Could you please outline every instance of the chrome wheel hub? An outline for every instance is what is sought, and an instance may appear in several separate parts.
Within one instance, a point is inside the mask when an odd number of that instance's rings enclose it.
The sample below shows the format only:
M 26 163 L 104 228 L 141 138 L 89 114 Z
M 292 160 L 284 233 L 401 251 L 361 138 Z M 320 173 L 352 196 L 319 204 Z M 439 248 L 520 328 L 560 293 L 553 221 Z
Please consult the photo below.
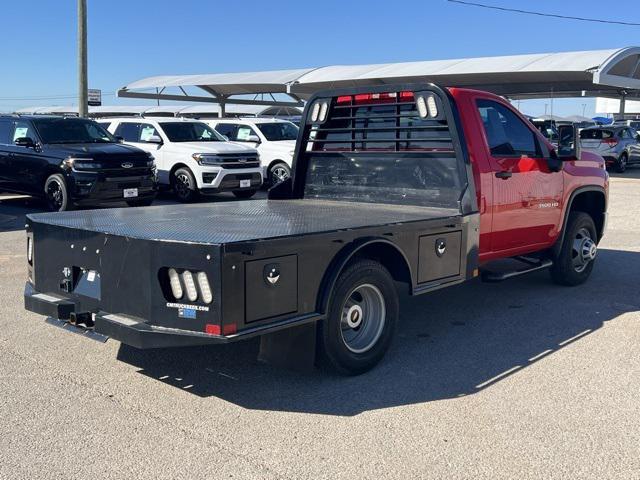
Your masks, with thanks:
M 383 295 L 377 287 L 371 284 L 363 284 L 353 289 L 347 298 L 342 308 L 341 323 L 340 323 L 342 339 L 346 347 L 353 353 L 363 353 L 371 349 L 377 342 L 382 334 L 386 319 L 386 307 Z
M 361 325 L 363 313 L 361 305 L 353 305 L 346 311 L 346 322 L 349 327 L 353 329 L 357 328 Z
M 597 254 L 597 246 L 595 242 L 591 237 L 591 235 L 587 229 L 581 228 L 577 233 L 574 239 L 572 251 L 572 263 L 575 271 L 579 273 L 585 270 L 588 264 L 596 258 Z

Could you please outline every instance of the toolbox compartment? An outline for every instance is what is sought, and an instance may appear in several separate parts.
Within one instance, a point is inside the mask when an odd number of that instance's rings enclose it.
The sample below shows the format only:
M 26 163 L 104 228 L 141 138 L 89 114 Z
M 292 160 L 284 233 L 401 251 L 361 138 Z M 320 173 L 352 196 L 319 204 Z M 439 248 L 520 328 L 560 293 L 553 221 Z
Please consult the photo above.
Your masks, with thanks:
M 250 261 L 245 262 L 245 322 L 248 323 L 269 318 L 297 312 L 298 286 L 298 275 L 297 254 Z

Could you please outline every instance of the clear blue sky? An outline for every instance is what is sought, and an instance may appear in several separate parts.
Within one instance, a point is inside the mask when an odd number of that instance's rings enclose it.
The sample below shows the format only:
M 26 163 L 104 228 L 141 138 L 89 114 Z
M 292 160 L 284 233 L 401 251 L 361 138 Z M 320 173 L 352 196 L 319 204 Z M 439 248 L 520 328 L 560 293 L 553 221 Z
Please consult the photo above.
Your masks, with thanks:
M 246 0 L 239 2 L 220 1 L 166 0 L 88 0 L 89 18 L 89 87 L 103 89 L 103 104 L 123 103 L 112 95 L 118 87 L 142 77 L 163 74 L 210 73 L 292 68 L 332 64 L 388 62 L 611 48 L 640 44 L 640 27 L 599 24 L 506 13 L 449 3 L 445 0 L 377 1 L 326 0 L 315 2 L 300 0 Z M 35 98 L 40 97 L 73 96 L 76 92 L 76 0 L 27 0 L 20 2 L 2 2 L 3 69 L 0 78 L 0 112 L 35 105 L 68 105 L 77 103 L 74 98 Z M 537 0 L 481 0 L 488 4 L 561 14 L 640 22 L 640 9 L 632 7 L 633 1 L 614 5 L 592 0 Z M 556 100 L 553 113 L 563 114 L 582 113 L 582 104 L 587 104 L 586 113 L 593 114 L 593 100 Z M 522 110 L 535 115 L 544 113 L 544 101 L 522 103 Z

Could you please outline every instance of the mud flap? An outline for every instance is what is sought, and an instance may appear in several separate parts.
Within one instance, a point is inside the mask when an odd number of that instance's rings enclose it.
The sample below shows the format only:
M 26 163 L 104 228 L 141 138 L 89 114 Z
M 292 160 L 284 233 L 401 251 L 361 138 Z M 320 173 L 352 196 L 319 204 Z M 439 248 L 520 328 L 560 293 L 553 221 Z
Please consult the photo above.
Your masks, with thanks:
M 258 361 L 279 367 L 301 372 L 309 372 L 313 370 L 315 366 L 316 346 L 316 334 L 317 326 L 316 321 L 299 326 L 285 329 L 269 334 L 261 335 L 260 349 L 258 355 Z

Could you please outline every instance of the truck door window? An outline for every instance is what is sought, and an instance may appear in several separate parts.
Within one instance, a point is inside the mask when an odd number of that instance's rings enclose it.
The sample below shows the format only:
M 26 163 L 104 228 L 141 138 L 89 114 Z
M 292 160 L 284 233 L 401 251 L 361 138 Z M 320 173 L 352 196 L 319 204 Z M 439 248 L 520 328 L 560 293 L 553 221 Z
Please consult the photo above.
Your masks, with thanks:
M 122 137 L 125 142 L 139 142 L 141 123 L 134 123 L 126 122 L 118 125 L 114 135 Z
M 477 103 L 477 107 L 481 116 L 489 148 L 492 155 L 497 156 L 524 156 L 533 157 L 540 156 L 538 144 L 536 140 L 535 135 L 519 117 L 507 107 L 495 101 L 480 99 Z

